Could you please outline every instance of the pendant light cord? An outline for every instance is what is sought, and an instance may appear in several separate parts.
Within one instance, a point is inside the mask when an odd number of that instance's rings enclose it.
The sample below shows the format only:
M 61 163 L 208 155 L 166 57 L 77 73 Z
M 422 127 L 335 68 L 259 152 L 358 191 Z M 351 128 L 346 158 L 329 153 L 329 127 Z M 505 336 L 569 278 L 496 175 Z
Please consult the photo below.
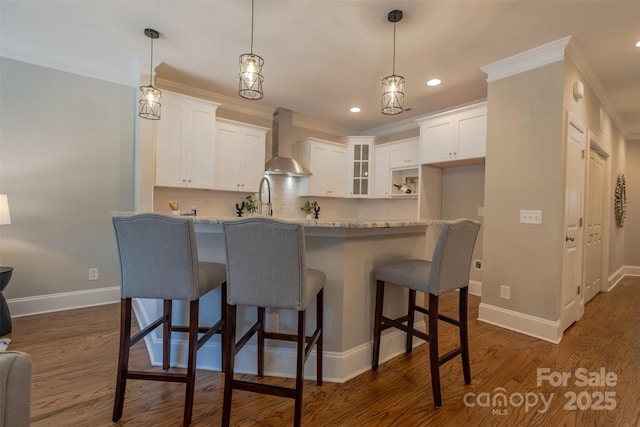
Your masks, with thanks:
M 252 0 L 252 7 L 251 26 L 251 47 L 250 51 L 252 55 L 253 53 L 253 41 L 254 23 L 254 0 Z
M 153 73 L 152 75 L 153 67 L 153 37 L 150 37 L 151 41 L 151 52 L 150 71 L 150 86 L 153 86 Z
M 396 22 L 394 22 L 394 26 L 393 47 L 393 62 L 392 75 L 395 75 L 395 67 L 396 41 Z

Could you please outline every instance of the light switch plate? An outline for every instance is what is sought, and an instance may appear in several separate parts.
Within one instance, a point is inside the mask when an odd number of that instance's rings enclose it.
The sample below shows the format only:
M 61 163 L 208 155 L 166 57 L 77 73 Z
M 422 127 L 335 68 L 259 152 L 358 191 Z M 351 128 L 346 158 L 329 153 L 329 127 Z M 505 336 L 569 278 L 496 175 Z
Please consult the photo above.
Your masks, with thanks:
M 542 224 L 542 210 L 520 210 L 520 223 L 527 224 Z

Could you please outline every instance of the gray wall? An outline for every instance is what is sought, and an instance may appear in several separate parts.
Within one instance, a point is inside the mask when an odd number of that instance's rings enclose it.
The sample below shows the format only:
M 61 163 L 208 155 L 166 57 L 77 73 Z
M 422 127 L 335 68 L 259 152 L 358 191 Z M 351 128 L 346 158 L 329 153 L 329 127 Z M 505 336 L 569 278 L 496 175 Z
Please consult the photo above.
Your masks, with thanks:
M 631 141 L 626 143 L 626 166 L 624 170 L 626 183 L 627 203 L 626 217 L 624 225 L 624 265 L 631 266 L 640 267 L 640 141 Z
M 445 168 L 442 172 L 442 219 L 449 220 L 463 217 L 473 219 L 477 221 L 483 222 L 483 217 L 478 215 L 478 208 L 484 207 L 484 192 L 485 166 L 483 165 L 476 165 Z M 480 228 L 473 255 L 473 260 L 482 260 L 482 252 L 484 227 Z M 472 267 L 471 272 L 470 279 L 475 281 L 482 282 L 482 271 Z
M 563 181 L 562 121 L 563 66 L 561 61 L 489 83 L 488 94 L 487 156 L 485 181 L 483 303 L 550 320 L 558 319 L 558 299 L 561 280 L 562 253 L 559 238 L 562 228 L 564 200 Z M 520 209 L 539 209 L 543 211 L 543 223 L 539 225 L 519 224 Z M 511 300 L 504 300 L 499 297 L 501 285 L 511 286 Z
M 112 211 L 133 210 L 133 170 L 135 107 L 135 89 L 124 86 L 0 57 L 0 113 L 0 192 L 8 194 L 13 224 L 1 227 L 0 264 L 13 266 L 15 270 L 5 295 L 8 299 L 51 294 L 92 290 L 120 285 L 115 243 L 110 217 Z M 91 266 L 99 268 L 99 281 L 88 281 L 88 270 Z

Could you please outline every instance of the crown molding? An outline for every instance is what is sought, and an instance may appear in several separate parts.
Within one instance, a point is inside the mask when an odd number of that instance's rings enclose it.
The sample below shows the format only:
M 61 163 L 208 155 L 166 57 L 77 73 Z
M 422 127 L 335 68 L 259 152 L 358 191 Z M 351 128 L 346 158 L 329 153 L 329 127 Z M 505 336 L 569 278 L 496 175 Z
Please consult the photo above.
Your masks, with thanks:
M 520 53 L 490 64 L 480 67 L 481 71 L 488 75 L 487 82 L 492 82 L 498 80 L 533 69 L 555 62 L 563 60 L 565 56 L 565 49 L 567 45 L 571 40 L 571 36 L 566 37 L 546 44 Z

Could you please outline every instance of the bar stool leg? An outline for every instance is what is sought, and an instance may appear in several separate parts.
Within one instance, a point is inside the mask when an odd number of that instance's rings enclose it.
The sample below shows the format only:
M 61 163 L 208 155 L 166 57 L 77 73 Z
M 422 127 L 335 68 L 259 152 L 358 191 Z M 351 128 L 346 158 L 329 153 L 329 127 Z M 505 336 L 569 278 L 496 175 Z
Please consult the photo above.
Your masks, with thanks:
M 408 317 L 407 323 L 408 329 L 406 335 L 406 349 L 405 353 L 408 355 L 412 350 L 413 335 L 413 331 L 415 316 L 415 309 L 416 291 L 412 289 L 409 289 L 408 310 Z
M 381 326 L 382 319 L 384 296 L 384 290 L 385 282 L 377 279 L 376 292 L 376 298 L 374 320 L 374 336 L 373 347 L 372 370 L 378 370 L 382 324 Z
M 259 328 L 257 332 L 257 353 L 258 364 L 257 373 L 258 377 L 264 377 L 264 355 L 265 333 L 265 307 L 258 307 L 257 310 L 258 316 Z
M 317 366 L 317 381 L 316 379 L 317 386 L 322 386 L 323 380 L 323 304 L 323 289 L 321 289 L 317 295 L 316 304 L 316 326 L 320 331 L 318 339 L 316 344 Z
M 236 332 L 236 306 L 226 304 L 226 325 L 223 337 L 225 341 L 225 351 L 223 355 L 225 360 L 224 364 L 227 370 L 225 373 L 224 387 L 223 406 L 222 426 L 229 426 L 230 422 L 232 397 L 232 383 L 234 372 L 234 362 L 236 350 L 235 340 Z
M 302 415 L 302 402 L 304 379 L 304 366 L 306 342 L 305 333 L 305 327 L 306 311 L 298 311 L 298 318 L 297 349 L 296 383 L 295 398 L 294 426 L 300 426 Z
M 131 298 L 121 299 L 121 315 L 120 330 L 118 368 L 117 372 L 116 391 L 112 420 L 116 423 L 122 416 L 126 386 L 126 373 L 128 369 L 130 342 L 131 320 Z
M 462 351 L 462 362 L 464 378 L 466 385 L 471 383 L 470 363 L 468 337 L 468 287 L 464 287 L 459 289 L 459 294 L 460 304 L 459 302 L 460 343 Z
M 428 324 L 429 336 L 430 364 L 431 369 L 432 385 L 433 394 L 435 407 L 439 409 L 442 405 L 439 365 L 440 367 L 438 343 L 438 301 L 439 297 L 437 295 L 429 294 L 429 326 Z
M 163 314 L 164 318 L 163 327 L 163 364 L 162 366 L 165 371 L 169 369 L 170 365 L 170 340 L 171 336 L 172 316 L 172 300 L 163 300 Z

